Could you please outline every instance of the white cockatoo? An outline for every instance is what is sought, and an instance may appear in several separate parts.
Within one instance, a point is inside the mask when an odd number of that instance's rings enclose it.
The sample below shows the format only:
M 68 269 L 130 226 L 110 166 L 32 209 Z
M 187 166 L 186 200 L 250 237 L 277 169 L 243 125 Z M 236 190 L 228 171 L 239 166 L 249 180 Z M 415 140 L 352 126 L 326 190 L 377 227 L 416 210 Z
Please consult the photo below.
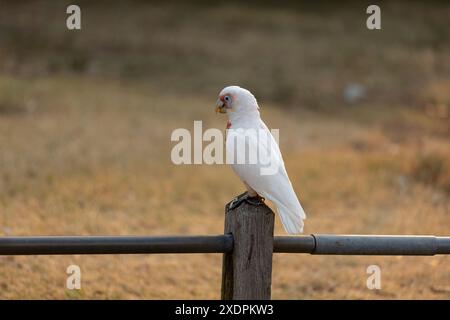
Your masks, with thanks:
M 227 163 L 231 164 L 234 171 L 244 183 L 249 197 L 260 196 L 273 202 L 276 207 L 285 230 L 290 234 L 303 233 L 303 221 L 306 217 L 303 209 L 294 191 L 286 171 L 279 147 L 273 136 L 261 119 L 257 100 L 251 92 L 238 86 L 229 86 L 222 90 L 217 101 L 216 112 L 226 113 L 228 117 L 226 143 Z M 248 159 L 257 152 L 257 160 L 252 162 Z M 244 152 L 244 161 L 235 160 Z M 244 151 L 241 146 L 245 146 Z

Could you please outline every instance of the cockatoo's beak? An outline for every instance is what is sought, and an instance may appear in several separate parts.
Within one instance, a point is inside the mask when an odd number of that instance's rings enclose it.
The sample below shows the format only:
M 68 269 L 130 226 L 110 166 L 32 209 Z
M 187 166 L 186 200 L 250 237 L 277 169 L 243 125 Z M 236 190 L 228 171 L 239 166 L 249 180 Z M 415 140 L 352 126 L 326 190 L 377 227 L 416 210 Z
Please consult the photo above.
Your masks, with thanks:
M 221 99 L 218 99 L 216 103 L 216 110 L 215 108 L 216 113 L 226 113 L 227 111 L 226 112 L 226 107 L 224 103 Z

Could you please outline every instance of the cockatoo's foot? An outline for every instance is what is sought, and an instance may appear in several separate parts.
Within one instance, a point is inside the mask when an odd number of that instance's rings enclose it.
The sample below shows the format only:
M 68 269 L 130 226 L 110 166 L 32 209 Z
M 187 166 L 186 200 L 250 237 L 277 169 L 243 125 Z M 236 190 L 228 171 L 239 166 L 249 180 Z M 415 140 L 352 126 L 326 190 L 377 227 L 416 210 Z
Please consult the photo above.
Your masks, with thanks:
M 264 203 L 265 199 L 257 194 L 255 195 L 257 196 L 250 196 L 248 192 L 244 192 L 235 198 L 230 202 L 227 205 L 227 211 L 232 210 L 238 207 L 244 202 L 246 202 L 253 205 L 259 205 L 263 203 Z

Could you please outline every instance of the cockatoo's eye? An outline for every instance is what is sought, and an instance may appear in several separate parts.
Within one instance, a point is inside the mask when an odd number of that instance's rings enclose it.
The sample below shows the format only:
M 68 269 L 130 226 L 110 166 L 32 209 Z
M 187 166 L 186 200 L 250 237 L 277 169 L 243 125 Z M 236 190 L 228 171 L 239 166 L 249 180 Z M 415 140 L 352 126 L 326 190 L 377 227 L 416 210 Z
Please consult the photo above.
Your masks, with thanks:
M 231 104 L 231 97 L 229 96 L 225 96 L 224 98 L 225 102 L 229 104 L 230 102 Z

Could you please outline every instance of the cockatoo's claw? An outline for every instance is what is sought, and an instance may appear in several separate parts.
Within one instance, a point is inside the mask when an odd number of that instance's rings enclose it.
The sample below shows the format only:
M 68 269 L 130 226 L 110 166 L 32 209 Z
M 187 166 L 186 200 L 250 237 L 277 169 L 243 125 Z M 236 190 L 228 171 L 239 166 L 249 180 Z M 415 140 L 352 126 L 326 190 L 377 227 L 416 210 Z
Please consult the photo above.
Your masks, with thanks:
M 264 203 L 265 199 L 262 197 L 258 195 L 251 197 L 249 196 L 248 192 L 245 192 L 234 198 L 231 202 L 228 203 L 227 207 L 227 211 L 232 210 L 238 207 L 244 202 L 246 202 L 252 205 L 259 205 L 263 203 Z
M 251 197 L 249 196 L 245 201 L 253 205 L 259 205 L 263 203 L 264 203 L 265 200 L 266 199 L 258 195 L 257 195 L 253 197 Z
M 246 192 L 244 192 L 236 197 L 231 201 L 228 203 L 227 207 L 227 211 L 232 210 L 240 206 L 248 197 L 248 193 Z

